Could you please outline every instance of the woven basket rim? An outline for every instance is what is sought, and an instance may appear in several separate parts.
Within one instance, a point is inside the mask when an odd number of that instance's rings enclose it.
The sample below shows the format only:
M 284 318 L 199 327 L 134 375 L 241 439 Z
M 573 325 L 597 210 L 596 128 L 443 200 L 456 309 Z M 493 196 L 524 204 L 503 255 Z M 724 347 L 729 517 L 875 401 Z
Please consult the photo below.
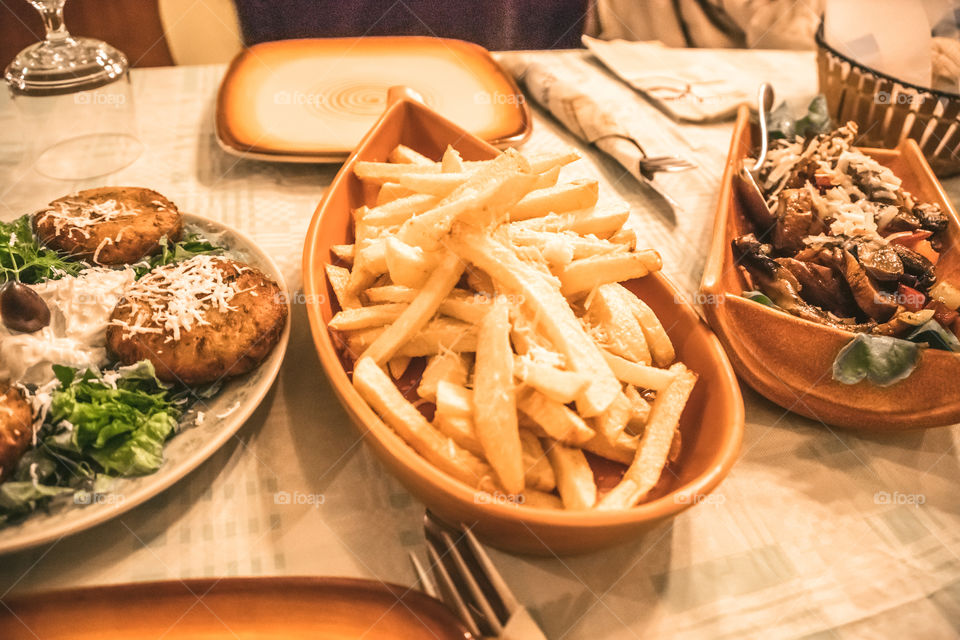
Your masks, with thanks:
M 817 45 L 831 54 L 854 67 L 867 72 L 881 78 L 900 85 L 905 88 L 912 89 L 919 92 L 929 94 L 937 98 L 960 99 L 960 93 L 944 91 L 922 86 L 908 82 L 891 75 L 881 72 L 859 62 L 839 52 L 825 41 L 824 32 L 824 19 L 821 15 L 819 26 L 815 35 L 815 40 Z

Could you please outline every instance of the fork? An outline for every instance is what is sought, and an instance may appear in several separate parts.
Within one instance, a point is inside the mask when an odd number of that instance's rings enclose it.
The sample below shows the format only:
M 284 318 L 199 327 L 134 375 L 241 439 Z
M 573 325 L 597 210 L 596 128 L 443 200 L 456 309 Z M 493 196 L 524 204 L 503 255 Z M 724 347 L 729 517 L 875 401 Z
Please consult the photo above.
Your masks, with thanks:
M 440 588 L 436 584 L 414 553 L 409 554 L 422 589 L 428 595 L 441 599 L 457 613 L 468 629 L 476 638 L 491 637 L 507 640 L 547 640 L 526 609 L 517 600 L 469 528 L 454 529 L 440 523 L 428 510 L 423 517 L 429 563 Z

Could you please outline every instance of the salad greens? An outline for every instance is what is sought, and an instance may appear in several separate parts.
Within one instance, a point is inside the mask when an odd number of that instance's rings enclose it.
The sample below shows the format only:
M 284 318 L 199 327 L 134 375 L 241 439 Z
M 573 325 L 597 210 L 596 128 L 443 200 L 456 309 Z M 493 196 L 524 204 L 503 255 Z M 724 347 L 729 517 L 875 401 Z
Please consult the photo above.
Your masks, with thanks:
M 783 103 L 771 112 L 769 118 L 769 139 L 792 139 L 796 136 L 809 137 L 828 132 L 834 128 L 828 113 L 828 109 L 825 97 L 821 94 L 814 98 L 809 105 L 807 114 L 800 118 L 795 120 L 787 104 Z
M 0 522 L 26 515 L 55 496 L 96 490 L 105 476 L 134 476 L 152 473 L 162 465 L 164 443 L 174 434 L 186 400 L 156 378 L 152 362 L 142 361 L 134 365 L 100 373 L 93 370 L 81 371 L 68 367 L 53 365 L 60 386 L 52 392 L 50 408 L 36 436 L 36 446 L 23 456 L 11 480 L 0 485 Z
M 0 285 L 13 279 L 27 284 L 33 284 L 50 279 L 55 279 L 68 275 L 75 275 L 88 265 L 78 261 L 68 260 L 53 250 L 41 246 L 33 233 L 29 215 L 25 215 L 9 223 L 0 222 Z
M 889 386 L 909 376 L 919 362 L 922 348 L 919 344 L 906 340 L 885 336 L 860 333 L 839 352 L 833 364 L 833 378 L 839 382 L 850 385 L 858 383 L 865 378 L 876 385 L 884 387 Z
M 165 235 L 159 242 L 162 251 L 145 259 L 134 266 L 136 277 L 139 279 L 155 267 L 184 261 L 198 255 L 218 254 L 223 253 L 225 249 L 201 238 L 198 234 L 189 234 L 181 240 L 171 244 Z

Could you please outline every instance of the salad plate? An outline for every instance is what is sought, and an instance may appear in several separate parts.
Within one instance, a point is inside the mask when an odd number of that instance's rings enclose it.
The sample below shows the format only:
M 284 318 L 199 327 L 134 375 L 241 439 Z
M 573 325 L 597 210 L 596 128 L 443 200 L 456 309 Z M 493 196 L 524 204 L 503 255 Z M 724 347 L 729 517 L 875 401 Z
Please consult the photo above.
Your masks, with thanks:
M 109 478 L 109 485 L 97 486 L 96 493 L 81 492 L 54 501 L 46 508 L 40 508 L 21 519 L 0 525 L 0 555 L 48 543 L 93 527 L 119 515 L 149 500 L 181 479 L 211 456 L 235 434 L 255 410 L 272 385 L 279 371 L 286 350 L 290 328 L 287 320 L 275 347 L 257 368 L 242 376 L 228 380 L 210 397 L 199 397 L 190 409 L 193 414 L 202 412 L 203 418 L 184 423 L 163 448 L 163 461 L 158 470 L 149 475 Z M 224 255 L 255 267 L 275 282 L 284 296 L 283 303 L 289 312 L 289 295 L 280 270 L 274 260 L 245 235 L 227 226 L 200 216 L 183 213 L 184 228 L 224 248 Z
M 922 347 L 915 368 L 906 376 L 881 386 L 867 378 L 851 384 L 836 379 L 834 367 L 840 353 L 859 334 L 806 319 L 744 297 L 744 292 L 750 288 L 730 243 L 753 230 L 746 207 L 737 192 L 735 181 L 742 161 L 753 153 L 759 142 L 746 108 L 741 109 L 737 120 L 722 185 L 710 251 L 700 289 L 705 316 L 725 348 L 739 376 L 762 395 L 786 409 L 827 424 L 869 431 L 896 431 L 947 425 L 960 421 L 960 354 Z M 907 138 L 895 150 L 863 148 L 858 149 L 892 171 L 917 202 L 936 204 L 947 218 L 936 272 L 938 281 L 956 282 L 960 271 L 960 257 L 954 249 L 960 239 L 960 219 L 915 142 Z

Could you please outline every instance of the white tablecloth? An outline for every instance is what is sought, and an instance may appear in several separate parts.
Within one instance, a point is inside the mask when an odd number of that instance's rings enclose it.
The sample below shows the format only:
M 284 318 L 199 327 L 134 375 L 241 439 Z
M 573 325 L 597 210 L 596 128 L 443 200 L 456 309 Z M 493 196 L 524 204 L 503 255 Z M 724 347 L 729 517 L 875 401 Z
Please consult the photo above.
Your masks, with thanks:
M 491 553 L 507 580 L 551 638 L 828 638 L 903 637 L 952 638 L 960 635 L 960 509 L 956 484 L 960 474 L 960 426 L 885 437 L 844 432 L 786 412 L 745 388 L 747 424 L 741 458 L 730 475 L 709 499 L 640 539 L 603 552 L 570 558 L 541 559 Z M 102 526 L 42 548 L 0 558 L 0 593 L 75 585 L 206 576 L 310 574 L 360 576 L 410 585 L 414 578 L 405 553 L 423 551 L 422 508 L 367 451 L 332 393 L 313 350 L 303 306 L 297 306 L 292 317 L 293 334 L 277 384 L 237 437 L 182 482 L 144 505 Z M 133 74 L 144 155 L 128 170 L 86 185 L 46 181 L 20 167 L 14 115 L 10 102 L 0 97 L 0 218 L 8 220 L 72 189 L 106 183 L 144 185 L 161 191 L 184 209 L 223 221 L 246 232 L 279 261 L 292 288 L 301 284 L 300 257 L 305 228 L 338 167 L 277 165 L 241 160 L 220 152 L 212 130 L 214 99 L 223 66 L 141 69 Z M 581 147 L 585 159 L 567 168 L 567 177 L 598 177 L 605 198 L 627 200 L 633 207 L 632 225 L 664 255 L 665 269 L 686 292 L 695 291 L 702 271 L 731 124 L 676 127 L 579 52 L 526 54 L 588 75 L 598 95 L 636 123 L 637 133 L 680 148 L 700 164 L 699 171 L 684 173 L 683 214 L 674 219 L 614 162 Z M 817 88 L 812 54 L 778 54 L 778 93 L 802 104 Z M 528 151 L 580 145 L 538 110 Z M 277 504 L 274 495 L 283 491 L 323 496 L 320 505 Z

